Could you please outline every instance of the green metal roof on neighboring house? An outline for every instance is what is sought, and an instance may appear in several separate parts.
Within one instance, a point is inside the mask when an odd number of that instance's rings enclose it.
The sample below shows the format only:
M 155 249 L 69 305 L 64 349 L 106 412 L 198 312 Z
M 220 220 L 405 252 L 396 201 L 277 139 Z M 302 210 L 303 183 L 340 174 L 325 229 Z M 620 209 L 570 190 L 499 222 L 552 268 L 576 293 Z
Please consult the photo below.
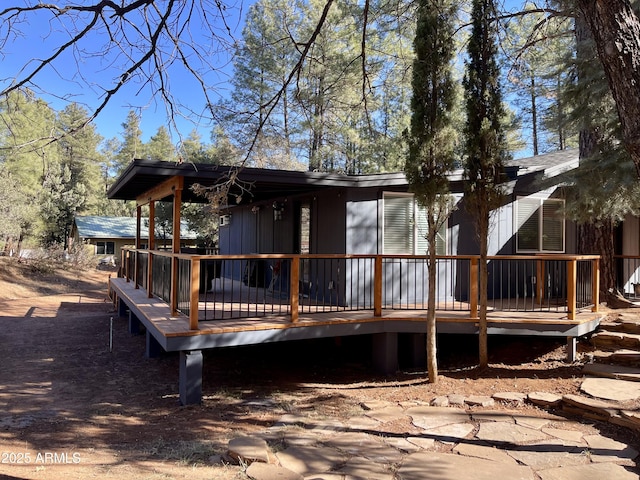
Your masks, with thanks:
M 136 235 L 136 218 L 132 217 L 81 216 L 75 217 L 75 224 L 80 238 L 102 238 L 125 239 L 135 239 Z M 189 230 L 186 221 L 181 221 L 180 237 L 183 239 L 194 239 L 197 237 L 195 233 Z M 141 235 L 142 240 L 148 238 L 148 218 L 142 218 Z M 157 233 L 156 237 L 160 236 Z

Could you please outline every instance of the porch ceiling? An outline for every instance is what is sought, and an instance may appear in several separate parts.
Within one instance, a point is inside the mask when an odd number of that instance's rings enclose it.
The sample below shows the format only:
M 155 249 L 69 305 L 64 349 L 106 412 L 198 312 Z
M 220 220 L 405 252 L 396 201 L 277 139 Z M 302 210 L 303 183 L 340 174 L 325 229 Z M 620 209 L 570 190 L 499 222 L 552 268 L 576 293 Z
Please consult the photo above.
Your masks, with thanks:
M 349 176 L 345 174 L 249 168 L 243 168 L 238 175 L 239 182 L 250 192 L 244 192 L 237 186 L 231 190 L 230 204 L 235 204 L 237 195 L 241 194 L 241 204 L 332 188 L 359 187 L 375 187 L 406 186 L 407 182 L 403 173 Z M 134 200 L 171 177 L 180 176 L 184 178 L 183 202 L 204 203 L 206 199 L 195 194 L 192 189 L 193 184 L 200 184 L 204 186 L 212 186 L 223 183 L 229 176 L 235 167 L 200 164 L 142 160 L 134 160 L 121 175 L 107 193 L 109 199 Z

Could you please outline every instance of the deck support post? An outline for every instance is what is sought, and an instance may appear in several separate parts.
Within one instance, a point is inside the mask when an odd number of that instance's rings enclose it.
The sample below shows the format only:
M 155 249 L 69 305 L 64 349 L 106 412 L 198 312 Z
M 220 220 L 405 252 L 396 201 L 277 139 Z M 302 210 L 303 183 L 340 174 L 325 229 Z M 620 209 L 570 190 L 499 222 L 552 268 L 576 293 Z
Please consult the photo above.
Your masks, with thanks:
M 373 359 L 372 359 L 375 370 L 387 374 L 395 373 L 398 369 L 398 334 L 394 332 L 389 332 L 387 333 L 378 333 L 373 335 Z
M 161 345 L 151 333 L 148 329 L 146 332 L 146 343 L 145 358 L 156 358 L 161 356 L 164 351 L 163 347 Z
M 201 350 L 194 351 L 180 351 L 180 358 L 179 387 L 179 394 L 181 405 L 201 404 L 202 400 L 202 385 L 203 355 Z
M 567 361 L 571 363 L 575 362 L 577 357 L 577 338 L 575 337 L 567 337 Z
M 128 307 L 127 305 L 120 296 L 117 297 L 118 309 L 118 313 L 119 317 L 126 317 L 128 314 Z
M 426 348 L 426 335 L 421 333 L 414 333 L 410 335 L 410 341 L 409 345 L 411 362 L 414 368 L 423 368 L 427 365 Z
M 129 311 L 128 327 L 129 333 L 133 335 L 137 335 L 141 334 L 142 330 L 141 329 L 142 325 L 140 321 L 135 314 L 131 311 Z

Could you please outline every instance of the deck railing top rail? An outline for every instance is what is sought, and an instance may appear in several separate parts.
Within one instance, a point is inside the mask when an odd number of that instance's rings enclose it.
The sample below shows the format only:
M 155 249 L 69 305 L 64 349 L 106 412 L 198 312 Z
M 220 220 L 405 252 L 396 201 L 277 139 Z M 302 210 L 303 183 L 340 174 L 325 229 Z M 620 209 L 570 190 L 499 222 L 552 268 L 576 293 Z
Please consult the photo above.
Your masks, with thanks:
M 258 316 L 256 305 L 262 305 L 263 315 L 286 312 L 294 323 L 301 313 L 365 309 L 372 310 L 375 316 L 381 316 L 383 309 L 426 309 L 428 290 L 428 256 L 392 254 L 279 254 L 211 255 L 140 249 L 124 249 L 122 255 L 123 277 L 148 291 L 148 296 L 160 296 L 171 305 L 172 313 L 189 315 L 191 328 L 198 329 L 198 316 L 204 305 L 205 319 L 229 318 L 228 315 Z M 542 254 L 538 255 L 504 255 L 487 257 L 491 267 L 487 275 L 493 310 L 530 310 L 555 309 L 566 313 L 569 319 L 575 318 L 576 310 L 591 305 L 596 312 L 599 301 L 599 255 Z M 478 318 L 479 255 L 437 256 L 436 296 L 440 310 L 468 310 L 471 318 Z M 152 258 L 163 258 L 162 269 L 159 262 L 151 262 Z M 207 313 L 210 306 L 213 313 Z

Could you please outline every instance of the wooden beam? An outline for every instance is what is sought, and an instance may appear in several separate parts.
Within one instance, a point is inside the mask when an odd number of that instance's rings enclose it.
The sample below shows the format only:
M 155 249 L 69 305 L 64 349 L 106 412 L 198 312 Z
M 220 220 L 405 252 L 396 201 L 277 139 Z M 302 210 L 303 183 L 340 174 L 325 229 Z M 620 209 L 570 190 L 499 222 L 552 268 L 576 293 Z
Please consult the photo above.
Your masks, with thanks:
M 149 220 L 148 237 L 148 241 L 147 250 L 155 250 L 155 201 L 151 201 L 149 204 Z
M 476 256 L 470 259 L 470 291 L 469 295 L 470 311 L 470 318 L 478 318 L 478 289 L 479 267 L 479 260 Z
M 140 206 L 148 204 L 154 201 L 159 201 L 165 198 L 174 195 L 175 190 L 183 190 L 184 186 L 184 177 L 180 176 L 173 176 L 156 186 L 140 195 L 136 199 L 137 205 Z
M 192 258 L 191 261 L 190 295 L 190 301 L 189 320 L 190 330 L 198 330 L 199 328 L 198 322 L 199 318 L 199 300 L 200 268 L 200 258 Z
M 376 255 L 374 262 L 374 317 L 381 317 L 382 315 L 382 269 L 383 259 L 381 255 Z
M 181 241 L 180 236 L 181 216 L 182 194 L 182 189 L 176 189 L 174 193 L 173 200 L 173 229 L 172 246 L 172 250 L 174 254 L 180 253 L 180 243 Z
M 150 249 L 148 255 L 147 278 L 147 294 L 148 298 L 152 298 L 153 296 L 152 292 L 153 276 L 153 258 L 154 254 Z
M 536 296 L 538 301 L 538 305 L 542 305 L 544 300 L 544 294 L 545 288 L 544 290 L 545 282 L 544 280 L 545 276 L 545 269 L 544 260 L 536 260 Z
M 291 261 L 290 284 L 290 298 L 291 318 L 291 322 L 295 324 L 298 320 L 299 310 L 299 284 L 300 262 L 300 256 L 294 256 Z
M 136 206 L 136 234 L 135 247 L 136 249 L 140 249 L 142 245 L 141 234 L 141 229 L 142 221 L 141 223 L 142 214 L 142 210 L 140 206 Z

